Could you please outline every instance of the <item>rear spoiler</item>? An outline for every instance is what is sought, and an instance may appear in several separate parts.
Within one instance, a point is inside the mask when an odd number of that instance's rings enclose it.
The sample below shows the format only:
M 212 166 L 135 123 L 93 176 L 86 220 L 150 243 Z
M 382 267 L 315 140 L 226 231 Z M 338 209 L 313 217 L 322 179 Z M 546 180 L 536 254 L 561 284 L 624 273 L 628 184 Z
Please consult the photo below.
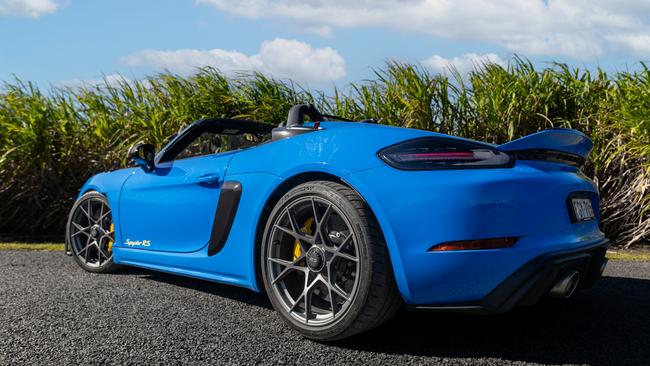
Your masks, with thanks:
M 582 166 L 585 162 L 593 147 L 593 143 L 590 138 L 580 131 L 569 129 L 560 129 L 559 128 L 541 131 L 512 141 L 498 146 L 497 149 L 514 155 L 521 160 L 539 160 L 548 161 L 566 164 L 574 166 Z

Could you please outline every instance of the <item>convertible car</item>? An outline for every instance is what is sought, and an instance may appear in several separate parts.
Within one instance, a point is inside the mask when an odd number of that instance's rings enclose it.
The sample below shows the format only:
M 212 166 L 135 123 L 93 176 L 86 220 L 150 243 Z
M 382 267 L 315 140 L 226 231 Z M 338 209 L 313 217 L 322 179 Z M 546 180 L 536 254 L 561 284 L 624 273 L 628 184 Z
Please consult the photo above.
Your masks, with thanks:
M 287 120 L 278 126 L 249 120 L 199 119 L 174 136 L 157 153 L 151 144 L 138 144 L 129 151 L 134 167 L 94 175 L 84 184 L 68 218 L 66 241 L 67 251 L 84 270 L 105 273 L 127 265 L 239 286 L 266 293 L 283 320 L 308 338 L 325 341 L 341 339 L 382 325 L 401 307 L 439 311 L 501 313 L 521 305 L 533 305 L 543 297 L 569 298 L 577 290 L 591 286 L 600 276 L 606 264 L 607 240 L 599 229 L 599 196 L 593 183 L 580 171 L 593 145 L 589 138 L 576 130 L 548 129 L 499 146 L 427 131 L 379 125 L 372 120 L 354 122 L 324 115 L 311 105 L 297 105 L 290 110 Z

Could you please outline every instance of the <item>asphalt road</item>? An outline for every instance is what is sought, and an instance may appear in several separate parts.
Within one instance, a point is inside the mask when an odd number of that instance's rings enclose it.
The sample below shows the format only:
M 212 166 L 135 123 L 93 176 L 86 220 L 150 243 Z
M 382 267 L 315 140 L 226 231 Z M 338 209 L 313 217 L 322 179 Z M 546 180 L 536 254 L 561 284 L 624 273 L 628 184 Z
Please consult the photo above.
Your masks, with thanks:
M 375 365 L 420 364 L 467 365 L 482 364 L 588 364 L 592 365 L 621 364 L 650 365 L 650 263 L 611 262 L 602 280 L 592 289 L 567 302 L 549 300 L 540 305 L 497 316 L 476 316 L 402 312 L 385 327 L 336 344 L 326 345 L 305 340 L 281 322 L 263 296 L 243 289 L 147 271 L 133 270 L 111 275 L 96 275 L 84 272 L 60 252 L 28 252 L 0 251 L 0 365 L 129 364 L 300 364 L 304 365 L 369 364 Z

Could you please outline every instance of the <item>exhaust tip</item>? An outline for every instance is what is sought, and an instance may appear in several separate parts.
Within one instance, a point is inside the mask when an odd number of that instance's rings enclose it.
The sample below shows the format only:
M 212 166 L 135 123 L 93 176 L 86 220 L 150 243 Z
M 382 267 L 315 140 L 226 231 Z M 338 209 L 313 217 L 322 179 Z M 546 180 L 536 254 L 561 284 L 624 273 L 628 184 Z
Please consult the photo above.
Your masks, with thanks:
M 559 279 L 551 289 L 548 296 L 559 298 L 568 298 L 572 296 L 577 288 L 580 280 L 580 272 L 574 270 L 563 273 L 559 278 Z

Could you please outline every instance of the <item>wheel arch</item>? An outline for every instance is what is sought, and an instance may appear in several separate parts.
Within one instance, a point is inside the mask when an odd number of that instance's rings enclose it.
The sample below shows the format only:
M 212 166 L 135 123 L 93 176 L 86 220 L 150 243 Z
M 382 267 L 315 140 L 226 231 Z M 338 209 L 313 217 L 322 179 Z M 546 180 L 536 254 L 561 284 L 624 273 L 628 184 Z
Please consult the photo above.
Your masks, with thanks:
M 327 181 L 339 183 L 353 189 L 350 185 L 337 175 L 320 171 L 308 171 L 295 174 L 282 181 L 272 192 L 268 197 L 261 211 L 256 224 L 254 246 L 254 275 L 256 286 L 261 292 L 265 291 L 263 284 L 261 265 L 260 260 L 262 242 L 265 226 L 272 210 L 282 197 L 293 188 L 301 184 L 312 181 Z
M 87 186 L 85 185 L 80 191 L 78 195 L 75 199 L 68 215 L 69 217 L 72 213 L 72 210 L 77 202 L 85 195 L 92 192 L 96 192 L 102 195 L 108 199 L 107 195 L 105 193 L 98 190 L 97 187 L 91 186 Z M 66 233 L 64 243 L 64 251 L 66 255 L 71 256 L 73 252 L 71 251 L 67 233 L 68 225 L 68 220 L 66 220 Z
M 392 231 L 386 227 L 386 221 L 380 218 L 376 209 L 377 202 L 370 202 L 364 195 L 361 190 L 356 188 L 354 184 L 349 180 L 334 174 L 321 171 L 308 171 L 296 174 L 286 179 L 276 187 L 267 199 L 259 216 L 256 226 L 254 246 L 254 278 L 256 287 L 262 292 L 265 292 L 262 276 L 261 264 L 259 259 L 261 254 L 262 241 L 265 227 L 271 212 L 281 197 L 295 187 L 306 182 L 319 181 L 328 181 L 341 184 L 351 189 L 361 197 L 368 206 L 375 219 L 378 223 L 382 234 L 387 244 L 391 265 L 393 269 L 393 276 L 402 292 L 402 284 L 403 276 L 401 265 L 396 266 L 395 261 L 399 261 L 399 254 L 394 252 L 394 240 L 392 236 Z
M 96 193 L 101 195 L 105 197 L 108 202 L 108 195 L 104 192 L 100 190 L 95 186 L 84 186 L 80 191 L 77 197 L 76 197 L 68 215 L 70 217 L 72 215 L 72 211 L 79 200 L 86 195 L 90 193 Z M 69 218 L 66 221 L 66 228 L 64 240 L 64 253 L 68 256 L 72 256 L 72 249 L 71 251 L 68 235 Z

